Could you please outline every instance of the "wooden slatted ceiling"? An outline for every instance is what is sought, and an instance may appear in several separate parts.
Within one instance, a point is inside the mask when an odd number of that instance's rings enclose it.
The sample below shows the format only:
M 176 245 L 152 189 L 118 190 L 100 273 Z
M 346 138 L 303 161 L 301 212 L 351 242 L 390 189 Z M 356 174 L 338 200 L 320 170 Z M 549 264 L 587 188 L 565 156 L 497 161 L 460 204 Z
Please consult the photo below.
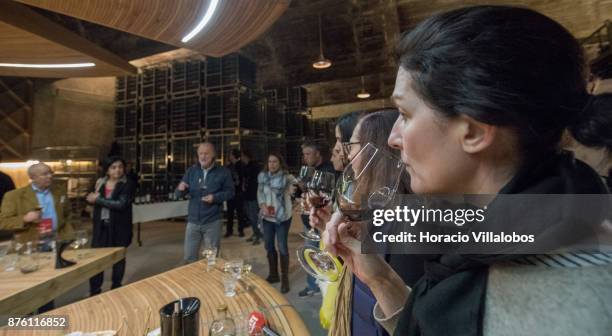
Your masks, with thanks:
M 197 25 L 210 5 L 211 0 L 61 0 L 17 0 L 23 3 L 105 26 L 172 45 L 197 51 L 206 55 L 218 57 L 236 51 L 256 38 L 264 32 L 282 15 L 289 5 L 290 0 L 220 0 L 212 18 L 200 33 L 187 43 L 182 43 L 181 39 Z
M 95 63 L 96 67 L 65 69 L 45 69 L 23 68 L 0 67 L 0 76 L 50 77 L 54 78 L 75 77 L 111 76 L 137 72 L 135 68 L 126 61 L 61 26 L 52 22 L 23 5 L 10 1 L 2 0 L 0 4 L 0 63 L 56 64 L 61 63 L 74 63 L 91 62 Z

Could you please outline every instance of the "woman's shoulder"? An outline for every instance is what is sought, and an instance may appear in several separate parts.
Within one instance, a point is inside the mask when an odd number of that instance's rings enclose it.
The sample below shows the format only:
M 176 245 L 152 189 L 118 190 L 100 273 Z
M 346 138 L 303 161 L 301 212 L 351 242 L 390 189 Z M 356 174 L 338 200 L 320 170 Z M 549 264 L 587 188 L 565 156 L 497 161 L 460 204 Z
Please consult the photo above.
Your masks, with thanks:
M 612 254 L 565 254 L 561 255 L 546 255 L 526 257 L 515 261 L 490 266 L 485 304 L 484 335 L 504 335 L 533 334 L 542 335 L 603 335 L 612 329 L 612 321 L 609 317 L 609 313 L 612 309 L 612 301 L 604 298 L 612 298 Z

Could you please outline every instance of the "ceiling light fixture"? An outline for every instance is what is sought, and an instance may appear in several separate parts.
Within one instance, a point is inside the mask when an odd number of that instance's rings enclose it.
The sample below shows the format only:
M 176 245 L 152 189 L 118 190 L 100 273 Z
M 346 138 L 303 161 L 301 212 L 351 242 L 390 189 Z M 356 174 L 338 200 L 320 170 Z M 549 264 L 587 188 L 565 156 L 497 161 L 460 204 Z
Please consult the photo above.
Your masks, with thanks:
M 365 89 L 364 80 L 364 76 L 361 76 L 361 83 L 362 85 L 361 90 L 357 95 L 358 98 L 361 99 L 365 99 L 370 98 L 371 95 Z
M 216 10 L 219 0 L 211 0 L 211 1 L 202 19 L 194 29 L 182 38 L 181 42 L 186 43 L 199 33 L 210 20 Z
M 0 67 L 6 67 L 27 68 L 41 68 L 45 69 L 64 68 L 74 68 L 91 67 L 95 66 L 95 63 L 88 62 L 86 63 L 75 63 L 53 64 L 37 64 L 15 63 L 0 63 Z
M 321 16 L 319 13 L 319 37 L 320 51 L 319 58 L 312 64 L 313 68 L 318 69 L 324 69 L 329 68 L 332 64 L 332 62 L 328 59 L 324 57 L 322 43 L 322 31 Z

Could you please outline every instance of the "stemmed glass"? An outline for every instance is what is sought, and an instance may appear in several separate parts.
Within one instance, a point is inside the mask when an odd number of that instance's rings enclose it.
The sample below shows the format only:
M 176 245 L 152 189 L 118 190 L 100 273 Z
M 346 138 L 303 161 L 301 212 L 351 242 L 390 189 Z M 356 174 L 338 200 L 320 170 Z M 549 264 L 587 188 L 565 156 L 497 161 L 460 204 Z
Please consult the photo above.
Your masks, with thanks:
M 357 222 L 368 220 L 370 210 L 384 208 L 393 200 L 401 179 L 402 174 L 406 171 L 406 166 L 400 160 L 387 150 L 378 148 L 369 142 L 361 149 L 345 169 L 338 187 L 337 200 L 338 208 L 349 221 Z
M 207 271 L 209 271 L 212 266 L 216 265 L 216 257 L 218 249 L 216 247 L 212 247 L 208 246 L 210 247 L 205 247 L 202 251 L 202 255 L 207 261 Z
M 300 189 L 302 189 L 302 192 L 306 192 L 307 185 L 311 180 L 315 173 L 315 169 L 313 167 L 305 166 L 301 166 L 300 170 L 297 177 L 296 178 L 296 182 L 294 185 Z M 294 198 L 298 198 L 299 196 L 296 190 L 296 192 L 293 196 Z
M 316 171 L 307 186 L 308 191 L 307 194 L 307 202 L 315 208 L 323 208 L 332 202 L 334 196 L 335 184 L 335 175 L 332 173 L 320 171 Z M 320 236 L 312 226 L 307 232 L 300 232 L 299 235 L 303 238 L 315 241 L 320 241 Z
M 75 233 L 75 241 L 70 245 L 73 249 L 77 250 L 77 259 L 81 259 L 85 256 L 79 251 L 87 244 L 88 240 L 88 235 L 86 230 L 76 230 Z
M 339 210 L 348 221 L 355 222 L 363 222 L 367 221 L 372 210 L 386 207 L 393 199 L 400 183 L 401 177 L 405 170 L 405 165 L 387 150 L 378 148 L 369 142 L 359 151 L 345 169 L 336 191 L 336 201 Z M 341 264 L 327 252 L 314 247 L 305 246 L 298 249 L 298 260 L 307 273 L 320 280 L 327 282 L 333 282 L 339 280 Z

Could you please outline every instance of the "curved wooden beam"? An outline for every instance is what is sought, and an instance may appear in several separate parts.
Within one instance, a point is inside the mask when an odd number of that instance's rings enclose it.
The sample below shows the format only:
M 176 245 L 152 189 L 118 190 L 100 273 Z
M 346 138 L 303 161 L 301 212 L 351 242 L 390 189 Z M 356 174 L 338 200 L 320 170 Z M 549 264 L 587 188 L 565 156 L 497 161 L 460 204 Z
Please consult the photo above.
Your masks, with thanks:
M 98 75 L 133 74 L 137 72 L 136 68 L 118 56 L 37 13 L 26 6 L 12 1 L 2 0 L 0 4 L 0 32 L 0 50 L 0 62 L 7 63 L 57 63 L 81 61 L 94 62 L 97 69 L 90 68 L 72 69 L 56 69 L 50 70 L 44 69 L 0 68 L 0 74 L 40 77 L 56 77 Z M 61 76 L 63 72 L 67 76 Z
M 290 0 L 221 0 L 212 18 L 199 34 L 187 43 L 182 43 L 181 39 L 196 26 L 210 5 L 210 0 L 84 0 L 18 0 L 23 3 L 105 26 L 172 45 L 197 51 L 206 55 L 218 57 L 236 51 L 261 35 L 282 15 L 289 6 Z

